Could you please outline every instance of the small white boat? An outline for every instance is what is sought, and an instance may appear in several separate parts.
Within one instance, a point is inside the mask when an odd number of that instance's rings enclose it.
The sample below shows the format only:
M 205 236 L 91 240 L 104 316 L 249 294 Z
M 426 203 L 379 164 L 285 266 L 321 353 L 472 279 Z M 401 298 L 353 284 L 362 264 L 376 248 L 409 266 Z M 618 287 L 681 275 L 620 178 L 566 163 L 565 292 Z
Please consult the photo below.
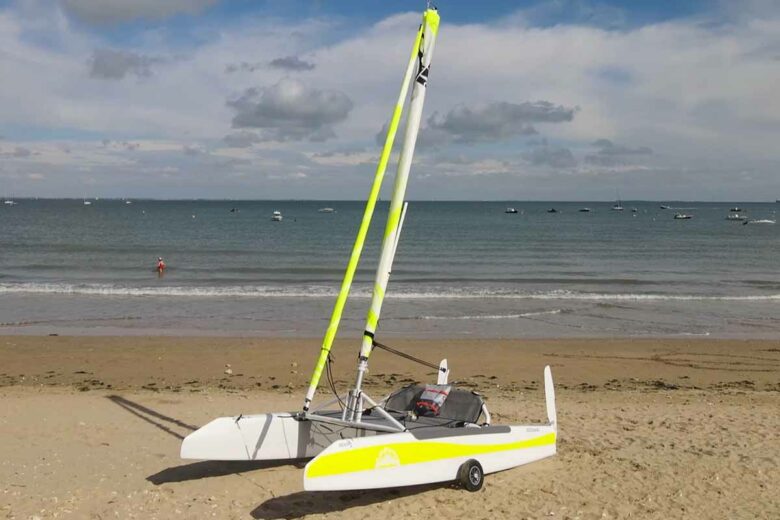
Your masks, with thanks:
M 318 212 L 323 213 L 334 213 L 335 211 L 335 209 L 334 208 L 326 207 L 324 208 L 320 208 L 318 211 Z
M 87 206 L 92 204 L 92 202 L 87 200 L 84 200 L 83 203 L 83 205 Z
M 281 213 L 278 211 L 274 211 L 272 215 L 271 220 L 277 222 L 281 222 L 283 218 Z
M 584 207 L 580 209 L 579 208 L 579 212 L 590 212 L 592 211 L 591 208 L 588 207 Z
M 615 204 L 614 204 L 611 209 L 615 211 L 623 211 L 624 209 L 624 207 L 619 202 Z
M 375 335 L 407 207 L 404 197 L 420 123 L 439 17 L 435 9 L 427 9 L 424 15 L 399 96 L 398 106 L 403 107 L 411 84 L 409 111 L 385 233 L 365 327 L 362 334 L 354 385 L 340 394 L 331 374 L 331 350 L 363 245 L 363 241 L 379 192 L 386 162 L 381 160 L 366 206 L 366 210 L 301 410 L 220 417 L 189 434 L 182 442 L 180 454 L 183 459 L 216 460 L 283 460 L 310 459 L 303 470 L 303 490 L 308 491 L 335 491 L 391 488 L 457 481 L 466 491 L 475 492 L 482 488 L 484 476 L 553 456 L 557 453 L 558 429 L 553 381 L 550 366 L 544 367 L 543 380 L 546 414 L 540 422 L 521 424 L 494 424 L 484 398 L 470 388 L 459 388 L 449 382 L 449 368 L 446 358 L 437 364 L 416 358 L 376 341 Z M 369 357 L 376 348 L 421 364 L 437 372 L 430 384 L 408 384 L 376 402 L 365 390 L 364 375 L 369 371 Z M 389 126 L 382 157 L 389 157 L 402 110 L 396 110 Z M 332 400 L 314 405 L 320 380 L 324 377 L 334 394 Z M 553 477 L 549 470 L 539 478 L 549 482 Z
M 518 212 L 517 208 L 509 207 L 505 209 L 505 213 L 508 214 L 517 214 Z
M 6 205 L 12 206 L 17 204 L 14 200 L 8 199 L 9 200 L 5 200 L 4 203 Z
M 732 213 L 726 216 L 726 220 L 733 221 L 743 221 L 747 220 L 747 216 L 737 213 Z
M 634 206 L 631 210 L 632 213 L 638 213 L 638 209 L 635 207 Z
M 677 220 L 683 220 L 692 219 L 693 216 L 688 214 L 680 213 L 676 213 L 673 218 Z
M 665 210 L 672 209 L 671 206 L 666 205 L 662 205 L 661 204 L 660 209 Z
M 127 205 L 131 205 L 133 202 L 129 200 L 126 200 L 125 203 Z
M 743 224 L 743 225 L 752 224 L 776 224 L 776 220 L 768 219 L 755 219 L 751 220 L 746 220 Z
M 743 210 L 739 207 L 735 207 L 730 209 L 731 212 L 739 212 Z

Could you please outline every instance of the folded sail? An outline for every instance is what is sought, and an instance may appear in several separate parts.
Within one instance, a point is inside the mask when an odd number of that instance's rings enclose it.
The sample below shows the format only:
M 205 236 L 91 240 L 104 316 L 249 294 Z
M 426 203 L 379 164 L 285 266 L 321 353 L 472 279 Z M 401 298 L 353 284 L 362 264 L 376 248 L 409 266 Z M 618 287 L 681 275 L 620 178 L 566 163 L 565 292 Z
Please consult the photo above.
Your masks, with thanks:
M 320 355 L 314 369 L 303 407 L 304 411 L 308 411 L 310 404 L 313 399 L 327 361 L 329 353 L 336 335 L 346 301 L 362 251 L 371 220 L 392 149 L 405 102 L 419 52 L 423 31 L 423 25 L 418 31 L 402 84 L 401 89 L 388 129 L 384 145 L 377 167 L 363 216 L 342 283 L 321 347 Z
M 397 170 L 394 189 L 390 205 L 379 263 L 376 274 L 370 307 L 368 311 L 359 357 L 355 387 L 350 392 L 346 408 L 343 412 L 343 419 L 359 421 L 362 408 L 362 381 L 367 368 L 384 297 L 388 282 L 397 245 L 405 207 L 404 199 L 412 160 L 418 135 L 431 61 L 439 25 L 439 15 L 435 9 L 428 9 L 423 13 L 422 36 L 419 42 L 415 79 L 412 91 L 405 133 Z
M 399 236 L 405 195 L 411 164 L 415 149 L 427 87 L 428 76 L 439 24 L 439 16 L 437 10 L 429 9 L 424 12 L 423 35 L 419 50 L 417 72 L 411 98 L 407 123 L 387 221 L 379 264 L 376 274 L 371 303 L 367 316 L 364 336 L 360 354 L 361 358 L 368 358 L 373 345 L 373 336 L 376 330 Z

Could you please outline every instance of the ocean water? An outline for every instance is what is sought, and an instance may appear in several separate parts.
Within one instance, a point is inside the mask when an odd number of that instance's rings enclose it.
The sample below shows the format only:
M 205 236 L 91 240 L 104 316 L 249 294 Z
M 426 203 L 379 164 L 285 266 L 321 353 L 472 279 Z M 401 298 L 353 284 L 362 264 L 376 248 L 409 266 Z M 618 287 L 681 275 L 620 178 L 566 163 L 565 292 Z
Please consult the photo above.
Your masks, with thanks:
M 658 202 L 624 202 L 625 212 L 612 211 L 610 202 L 417 202 L 411 201 L 380 323 L 378 337 L 540 337 L 691 336 L 779 338 L 780 330 L 780 225 L 750 225 L 724 220 L 734 203 L 665 203 L 677 209 L 663 210 Z M 364 202 L 322 201 L 145 201 L 98 200 L 86 207 L 81 200 L 28 200 L 0 207 L 0 333 L 260 335 L 318 337 L 324 332 L 363 210 Z M 342 337 L 358 337 L 363 326 L 388 204 L 380 201 L 342 325 Z M 749 217 L 775 219 L 780 204 L 739 204 Z M 154 271 L 156 258 L 163 255 L 169 268 L 161 278 Z M 690 220 L 673 220 L 678 210 L 695 216 Z M 282 223 L 270 221 L 274 209 L 285 215 Z M 504 214 L 506 206 L 516 207 L 520 214 Z M 322 207 L 334 207 L 335 213 L 317 212 Z M 591 213 L 577 211 L 587 205 Z

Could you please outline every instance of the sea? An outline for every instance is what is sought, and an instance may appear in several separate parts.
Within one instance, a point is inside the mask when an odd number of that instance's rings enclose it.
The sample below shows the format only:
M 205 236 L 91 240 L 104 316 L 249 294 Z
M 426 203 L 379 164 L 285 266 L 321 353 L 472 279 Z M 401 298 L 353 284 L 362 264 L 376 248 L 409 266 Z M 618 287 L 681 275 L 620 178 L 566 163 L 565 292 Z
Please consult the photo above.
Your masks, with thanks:
M 624 202 L 625 211 L 612 211 L 612 202 L 410 202 L 376 337 L 459 338 L 662 337 L 780 338 L 780 226 L 725 220 L 734 205 L 751 218 L 775 220 L 780 203 Z M 0 206 L 0 334 L 167 335 L 204 335 L 294 337 L 318 337 L 324 334 L 364 209 L 364 201 L 228 201 L 90 200 L 22 200 Z M 380 200 L 342 322 L 339 338 L 359 337 L 364 326 L 388 205 Z M 154 269 L 158 255 L 169 265 L 162 277 Z M 282 212 L 283 222 L 271 221 L 273 210 Z M 675 212 L 693 215 L 689 220 L 674 220 Z M 517 214 L 505 214 L 506 207 L 517 208 Z

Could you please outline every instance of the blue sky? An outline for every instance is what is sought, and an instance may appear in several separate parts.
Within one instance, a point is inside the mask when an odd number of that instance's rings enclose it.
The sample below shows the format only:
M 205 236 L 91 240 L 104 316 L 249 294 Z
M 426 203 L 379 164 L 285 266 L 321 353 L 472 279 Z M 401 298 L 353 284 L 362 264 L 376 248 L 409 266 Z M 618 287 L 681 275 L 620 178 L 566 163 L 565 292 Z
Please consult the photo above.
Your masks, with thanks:
M 378 155 L 377 138 L 389 116 L 423 2 L 244 0 L 18 0 L 0 2 L 0 56 L 0 193 L 33 196 L 296 198 L 364 198 Z M 773 200 L 780 197 L 780 104 L 773 85 L 780 84 L 780 6 L 774 1 L 714 2 L 553 0 L 549 1 L 439 1 L 442 23 L 410 188 L 411 197 L 461 199 L 611 199 L 618 187 L 624 198 L 725 200 Z

